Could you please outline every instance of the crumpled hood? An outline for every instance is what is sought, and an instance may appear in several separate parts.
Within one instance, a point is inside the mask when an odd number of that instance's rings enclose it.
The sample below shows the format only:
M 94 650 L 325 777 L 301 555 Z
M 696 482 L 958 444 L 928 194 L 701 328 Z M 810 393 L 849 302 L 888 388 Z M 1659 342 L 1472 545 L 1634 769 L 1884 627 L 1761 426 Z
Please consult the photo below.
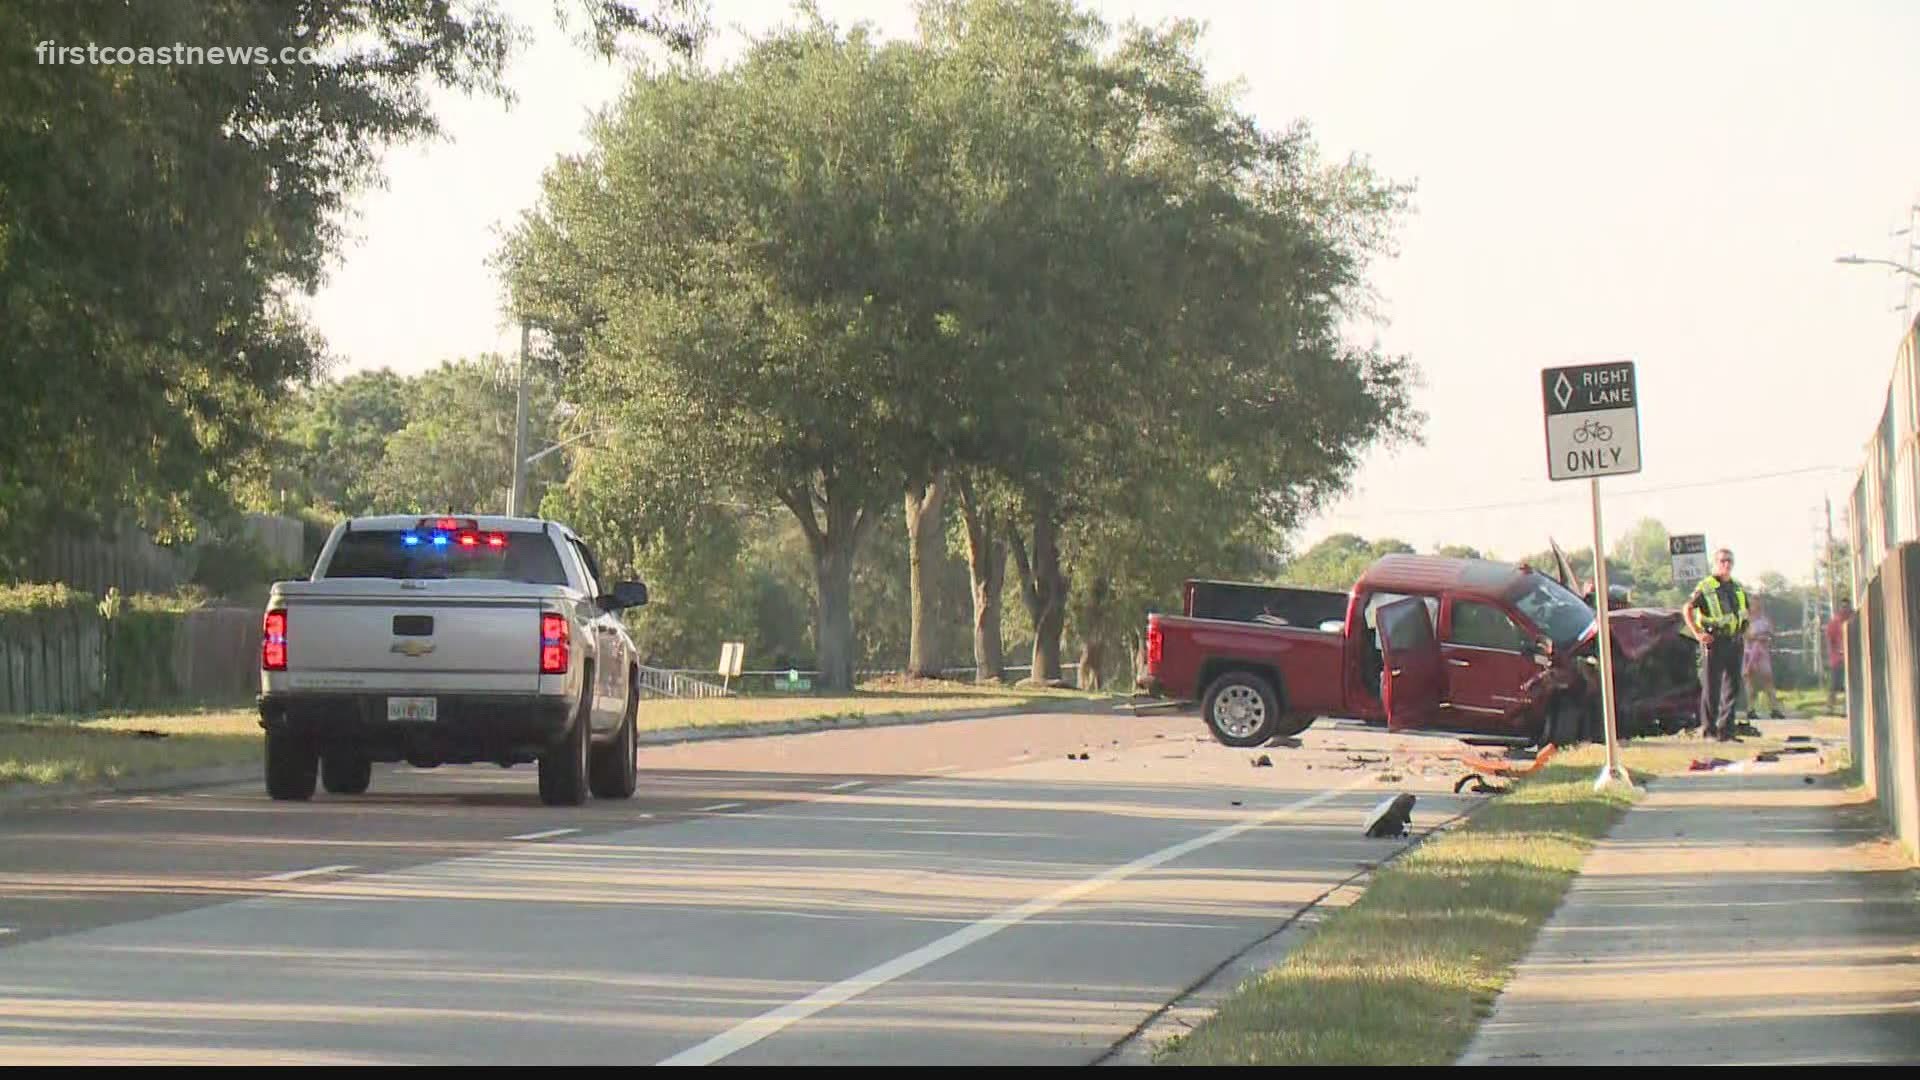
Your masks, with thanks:
M 1661 646 L 1683 641 L 1688 636 L 1680 609 L 1666 608 L 1628 608 L 1611 610 L 1609 628 L 1614 650 L 1619 657 L 1628 661 L 1639 661 Z M 1576 655 L 1592 650 L 1598 635 L 1598 620 L 1574 647 Z

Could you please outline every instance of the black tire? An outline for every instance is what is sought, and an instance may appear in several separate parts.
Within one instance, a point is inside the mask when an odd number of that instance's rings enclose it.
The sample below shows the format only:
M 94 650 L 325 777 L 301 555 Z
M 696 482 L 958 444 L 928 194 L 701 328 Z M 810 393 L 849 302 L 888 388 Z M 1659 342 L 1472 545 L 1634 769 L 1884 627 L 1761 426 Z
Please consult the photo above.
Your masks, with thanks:
M 1276 692 L 1268 679 L 1251 672 L 1235 670 L 1222 674 L 1209 685 L 1202 703 L 1202 715 L 1210 732 L 1220 742 L 1231 747 L 1244 748 L 1259 746 L 1276 736 L 1283 721 Z
M 1300 734 L 1309 728 L 1317 717 L 1306 714 L 1284 714 L 1276 725 L 1273 733 L 1272 740 L 1278 740 L 1291 738 Z
M 1560 697 L 1550 703 L 1539 741 L 1542 745 L 1551 744 L 1563 748 L 1575 746 L 1581 742 L 1585 725 L 1585 710 L 1581 701 L 1571 697 Z
M 312 742 L 294 734 L 269 732 L 265 739 L 265 777 L 267 792 L 274 800 L 308 801 L 314 794 L 318 771 L 318 751 Z
M 322 754 L 320 762 L 320 777 L 323 788 L 329 793 L 355 795 L 365 793 L 370 786 L 372 762 L 363 756 L 347 753 Z
M 567 733 L 538 758 L 539 790 L 541 803 L 552 806 L 579 806 L 587 801 L 589 790 L 588 784 L 591 716 L 591 671 Z
M 637 788 L 637 718 L 638 692 L 631 679 L 621 728 L 607 745 L 592 747 L 590 767 L 590 790 L 596 798 L 632 798 Z

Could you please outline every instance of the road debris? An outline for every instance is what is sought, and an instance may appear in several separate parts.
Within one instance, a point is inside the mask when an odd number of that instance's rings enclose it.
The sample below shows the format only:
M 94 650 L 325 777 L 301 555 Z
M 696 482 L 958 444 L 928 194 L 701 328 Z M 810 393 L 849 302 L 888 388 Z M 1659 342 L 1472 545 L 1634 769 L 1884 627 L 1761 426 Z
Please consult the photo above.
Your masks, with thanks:
M 1369 814 L 1366 822 L 1365 835 L 1370 838 L 1394 838 L 1406 836 L 1410 822 L 1411 811 L 1417 799 L 1410 793 L 1401 793 L 1382 802 Z
M 1272 759 L 1267 754 L 1262 754 L 1252 760 L 1252 767 L 1273 767 Z
M 1504 794 L 1510 790 L 1510 786 L 1491 783 L 1486 777 L 1478 773 L 1468 772 L 1457 779 L 1453 786 L 1453 790 L 1457 795 L 1470 786 L 1471 792 L 1477 794 Z

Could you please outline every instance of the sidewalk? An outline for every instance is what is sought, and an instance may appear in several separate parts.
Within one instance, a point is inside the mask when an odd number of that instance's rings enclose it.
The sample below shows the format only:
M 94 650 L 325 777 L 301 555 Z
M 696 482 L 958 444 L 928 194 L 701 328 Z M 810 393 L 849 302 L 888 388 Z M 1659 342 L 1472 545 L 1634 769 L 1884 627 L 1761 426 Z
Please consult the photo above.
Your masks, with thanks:
M 1880 833 L 1865 797 L 1815 773 L 1812 756 L 1784 760 L 1780 771 L 1657 778 L 1646 796 L 1599 846 L 1461 1059 L 1461 1064 L 1576 1065 L 1794 1064 L 1920 1062 L 1920 875 Z

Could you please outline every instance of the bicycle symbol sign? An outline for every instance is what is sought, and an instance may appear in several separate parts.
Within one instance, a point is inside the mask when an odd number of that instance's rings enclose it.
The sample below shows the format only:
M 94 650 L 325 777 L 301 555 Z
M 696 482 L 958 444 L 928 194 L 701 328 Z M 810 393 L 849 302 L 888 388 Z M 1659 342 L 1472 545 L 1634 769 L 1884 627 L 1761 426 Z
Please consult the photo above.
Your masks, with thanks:
M 1594 478 L 1640 472 L 1637 390 L 1634 365 L 1628 362 L 1545 369 L 1541 374 L 1550 478 L 1557 480 Z
M 1573 440 L 1577 443 L 1585 443 L 1590 439 L 1596 442 L 1611 442 L 1613 435 L 1613 428 L 1595 420 L 1589 419 L 1583 423 L 1574 431 Z

